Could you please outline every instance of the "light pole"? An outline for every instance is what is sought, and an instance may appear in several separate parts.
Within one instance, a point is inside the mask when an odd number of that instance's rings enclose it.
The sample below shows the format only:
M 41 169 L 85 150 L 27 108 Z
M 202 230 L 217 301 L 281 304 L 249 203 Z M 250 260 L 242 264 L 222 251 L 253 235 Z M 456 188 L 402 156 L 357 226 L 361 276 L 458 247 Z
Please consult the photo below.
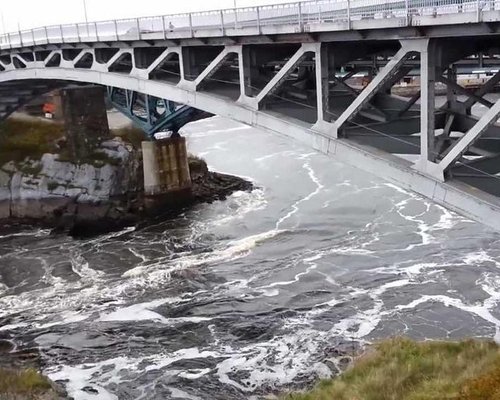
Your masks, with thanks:
M 6 44 L 7 43 L 7 39 L 6 37 L 7 33 L 5 23 L 4 15 L 3 11 L 0 11 L 0 14 L 2 26 L 2 35 L 0 38 L 0 43 L 3 43 L 5 39 Z
M 237 6 L 237 0 L 233 0 L 234 11 L 235 17 L 235 29 L 239 28 L 238 27 L 238 23 Z
M 87 38 L 89 35 L 89 29 L 88 18 L 87 7 L 86 0 L 83 0 L 83 4 L 84 14 L 86 26 L 87 34 Z
M 6 34 L 6 30 L 4 16 L 3 11 L 0 11 L 0 15 L 2 26 L 2 34 Z

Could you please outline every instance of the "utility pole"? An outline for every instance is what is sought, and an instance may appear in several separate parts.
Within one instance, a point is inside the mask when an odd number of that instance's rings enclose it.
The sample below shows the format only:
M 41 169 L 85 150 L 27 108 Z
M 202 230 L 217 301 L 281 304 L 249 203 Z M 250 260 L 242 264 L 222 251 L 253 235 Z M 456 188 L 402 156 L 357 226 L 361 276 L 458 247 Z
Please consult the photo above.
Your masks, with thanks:
M 89 27 L 88 18 L 87 7 L 86 0 L 83 0 L 84 15 L 85 19 L 87 34 L 87 38 L 89 35 Z
M 238 23 L 237 6 L 237 0 L 233 0 L 234 11 L 235 19 L 235 29 L 239 28 L 238 27 Z
M 3 42 L 5 38 L 6 43 L 7 41 L 5 37 L 7 33 L 6 30 L 5 21 L 3 11 L 0 10 L 0 15 L 2 26 L 2 36 L 0 40 L 0 43 L 4 43 Z

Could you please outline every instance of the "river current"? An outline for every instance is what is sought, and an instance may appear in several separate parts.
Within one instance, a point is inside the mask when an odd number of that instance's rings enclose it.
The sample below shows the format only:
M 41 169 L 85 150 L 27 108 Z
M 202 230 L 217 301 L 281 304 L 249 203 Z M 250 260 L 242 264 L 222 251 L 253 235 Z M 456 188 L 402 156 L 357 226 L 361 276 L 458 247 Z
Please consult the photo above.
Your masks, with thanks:
M 237 192 L 226 201 L 199 205 L 174 219 L 139 230 L 130 229 L 85 241 L 49 235 L 49 231 L 26 229 L 0 235 L 0 339 L 10 340 L 17 349 L 39 347 L 45 371 L 53 380 L 62 381 L 75 400 L 142 399 L 262 399 L 271 393 L 305 387 L 319 378 L 336 374 L 356 347 L 378 339 L 402 334 L 418 339 L 481 337 L 500 339 L 500 257 L 499 234 L 376 177 L 340 163 L 286 139 L 216 117 L 191 124 L 184 129 L 190 151 L 205 158 L 212 169 L 251 178 L 257 188 L 250 193 Z

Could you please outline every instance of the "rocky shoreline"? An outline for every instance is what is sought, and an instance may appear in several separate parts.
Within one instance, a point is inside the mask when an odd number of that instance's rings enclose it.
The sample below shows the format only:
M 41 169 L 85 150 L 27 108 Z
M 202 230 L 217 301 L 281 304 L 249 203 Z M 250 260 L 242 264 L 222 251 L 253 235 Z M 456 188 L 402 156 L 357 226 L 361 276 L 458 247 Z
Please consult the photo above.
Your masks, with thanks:
M 138 145 L 118 136 L 102 142 L 87 159 L 77 161 L 65 152 L 64 143 L 60 141 L 50 152 L 45 152 L 38 157 L 27 156 L 23 159 L 4 161 L 0 169 L 0 222 L 5 229 L 22 225 L 36 226 L 52 230 L 53 233 L 68 234 L 74 237 L 87 237 L 119 230 L 129 226 L 142 226 L 151 221 L 174 216 L 183 210 L 197 203 L 208 203 L 224 199 L 236 191 L 251 191 L 253 184 L 241 178 L 209 171 L 205 161 L 193 156 L 188 157 L 192 188 L 152 198 L 144 194 L 142 154 Z

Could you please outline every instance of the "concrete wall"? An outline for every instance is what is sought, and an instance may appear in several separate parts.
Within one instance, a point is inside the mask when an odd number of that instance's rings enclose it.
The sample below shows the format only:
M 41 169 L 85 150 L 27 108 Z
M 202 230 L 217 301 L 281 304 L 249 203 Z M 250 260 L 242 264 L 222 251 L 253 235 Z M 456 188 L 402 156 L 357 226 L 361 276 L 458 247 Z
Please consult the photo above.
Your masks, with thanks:
M 185 138 L 179 137 L 159 140 L 154 142 L 148 141 L 142 142 L 144 177 L 144 188 L 146 196 L 155 196 L 188 189 L 191 189 L 191 180 L 188 163 Z
M 71 156 L 75 159 L 84 159 L 91 155 L 99 144 L 110 137 L 106 109 L 104 99 L 104 88 L 99 86 L 89 86 L 87 87 L 68 88 L 61 90 L 60 94 L 62 111 L 64 119 L 67 141 Z

